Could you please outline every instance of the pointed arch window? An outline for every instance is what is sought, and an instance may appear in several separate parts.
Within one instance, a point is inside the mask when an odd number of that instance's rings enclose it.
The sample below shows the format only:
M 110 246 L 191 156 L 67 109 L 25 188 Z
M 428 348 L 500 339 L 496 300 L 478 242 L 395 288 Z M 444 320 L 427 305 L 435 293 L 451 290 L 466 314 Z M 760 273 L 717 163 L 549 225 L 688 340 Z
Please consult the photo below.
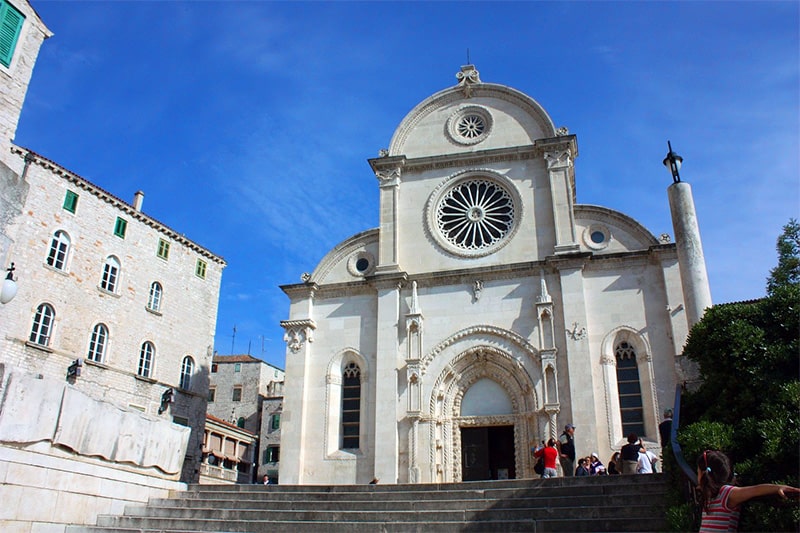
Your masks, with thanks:
M 100 285 L 102 289 L 112 293 L 116 292 L 117 285 L 119 280 L 120 266 L 119 260 L 113 256 L 109 256 L 104 263 L 103 272 Z
M 46 262 L 48 266 L 52 267 L 58 270 L 64 271 L 66 269 L 66 265 L 69 249 L 71 242 L 67 233 L 61 230 L 59 230 L 54 233 Z
M 149 341 L 145 341 L 141 346 L 138 366 L 137 370 L 137 374 L 142 377 L 149 378 L 151 377 L 155 352 L 155 348 L 153 343 Z
M 360 434 L 361 379 L 361 372 L 359 367 L 355 362 L 351 362 L 343 369 L 342 394 L 342 449 L 358 449 L 360 444 L 359 438 Z
M 642 395 L 635 348 L 626 341 L 618 343 L 615 349 L 617 381 L 623 431 L 623 435 L 634 433 L 638 435 L 645 435 Z
M 180 388 L 185 390 L 189 390 L 191 385 L 191 379 L 194 369 L 194 362 L 191 356 L 185 356 L 182 362 L 179 386 Z
M 94 328 L 91 336 L 87 355 L 87 359 L 97 362 L 104 362 L 108 336 L 108 328 L 103 324 L 97 324 Z
M 160 283 L 155 281 L 151 284 L 148 301 L 147 308 L 152 311 L 159 312 L 161 304 L 163 289 Z
M 54 309 L 48 304 L 40 304 L 37 308 L 34 318 L 31 333 L 29 338 L 30 342 L 43 346 L 49 346 L 55 317 Z

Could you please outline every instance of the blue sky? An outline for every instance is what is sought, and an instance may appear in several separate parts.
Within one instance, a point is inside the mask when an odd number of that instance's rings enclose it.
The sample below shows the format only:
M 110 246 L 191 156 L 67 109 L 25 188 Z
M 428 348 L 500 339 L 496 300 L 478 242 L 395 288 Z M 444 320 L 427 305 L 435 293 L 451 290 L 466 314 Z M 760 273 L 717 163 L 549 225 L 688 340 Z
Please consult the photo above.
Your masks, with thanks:
M 672 233 L 666 190 L 672 180 L 662 163 L 668 138 L 684 159 L 681 177 L 692 185 L 715 303 L 762 297 L 768 272 L 776 263 L 775 240 L 787 220 L 800 214 L 800 18 L 798 2 L 171 2 L 32 2 L 54 35 L 41 49 L 15 140 L 126 200 L 141 188 L 145 193 L 143 211 L 226 259 L 220 296 L 216 348 L 221 354 L 247 352 L 283 368 L 285 347 L 279 321 L 288 317 L 288 300 L 278 285 L 296 283 L 334 246 L 351 235 L 378 226 L 378 183 L 366 160 L 385 147 L 405 114 L 426 97 L 456 83 L 455 74 L 470 56 L 485 82 L 507 84 L 535 98 L 548 112 L 557 126 L 567 126 L 579 139 L 576 173 L 578 202 L 606 206 L 633 216 L 655 234 Z

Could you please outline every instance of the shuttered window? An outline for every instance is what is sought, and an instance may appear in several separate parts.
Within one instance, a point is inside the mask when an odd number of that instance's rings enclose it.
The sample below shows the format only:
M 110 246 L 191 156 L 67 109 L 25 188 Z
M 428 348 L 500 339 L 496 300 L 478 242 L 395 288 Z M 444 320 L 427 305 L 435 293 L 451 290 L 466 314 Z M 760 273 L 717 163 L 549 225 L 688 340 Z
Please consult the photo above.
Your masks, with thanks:
M 25 16 L 5 0 L 0 0 L 0 62 L 7 67 L 10 66 L 23 23 Z

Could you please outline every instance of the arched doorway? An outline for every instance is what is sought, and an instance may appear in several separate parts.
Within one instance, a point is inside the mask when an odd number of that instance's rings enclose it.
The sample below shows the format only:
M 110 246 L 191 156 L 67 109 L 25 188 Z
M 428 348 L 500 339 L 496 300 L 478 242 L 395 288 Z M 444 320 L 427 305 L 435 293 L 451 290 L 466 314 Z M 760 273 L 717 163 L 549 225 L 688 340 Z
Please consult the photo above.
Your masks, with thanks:
M 528 444 L 539 434 L 537 424 L 538 418 L 536 393 L 530 375 L 519 359 L 493 346 L 480 345 L 471 347 L 452 358 L 437 378 L 432 391 L 430 435 L 433 480 L 438 482 L 521 478 L 533 476 Z
M 482 378 L 477 381 L 464 393 L 461 403 L 461 418 L 467 423 L 460 426 L 462 469 L 462 480 L 467 481 L 507 479 L 516 479 L 513 413 L 513 405 L 506 392 L 502 387 L 490 378 Z M 502 418 L 508 418 L 507 423 L 502 423 Z

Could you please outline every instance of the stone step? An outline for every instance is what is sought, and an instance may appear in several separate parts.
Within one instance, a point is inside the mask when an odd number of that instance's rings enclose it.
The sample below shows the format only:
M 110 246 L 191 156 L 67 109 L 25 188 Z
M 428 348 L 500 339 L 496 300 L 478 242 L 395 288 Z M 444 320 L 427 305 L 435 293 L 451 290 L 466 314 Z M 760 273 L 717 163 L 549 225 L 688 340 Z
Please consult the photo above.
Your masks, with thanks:
M 184 521 L 161 521 L 154 527 L 139 525 L 132 527 L 113 526 L 109 527 L 69 526 L 66 533 L 207 533 L 211 532 L 238 533 L 272 533 L 279 531 L 286 533 L 435 533 L 448 533 L 473 532 L 477 533 L 520 532 L 532 533 L 597 532 L 662 532 L 667 530 L 666 522 L 661 518 L 655 517 L 650 519 L 634 521 L 624 518 L 600 519 L 569 518 L 564 519 L 500 521 L 466 523 L 452 522 L 402 523 L 370 522 L 341 522 L 323 524 L 312 522 L 289 521 L 256 523 L 243 521 L 204 521 L 194 524 L 203 529 L 190 529 L 191 524 Z
M 154 499 L 146 506 L 128 506 L 123 516 L 100 516 L 96 527 L 70 526 L 68 533 L 139 532 L 204 533 L 209 532 L 318 532 L 369 533 L 475 531 L 479 532 L 518 531 L 540 532 L 560 531 L 666 531 L 664 500 L 666 485 L 662 475 L 614 477 L 568 478 L 418 485 L 276 486 L 252 485 L 194 486 L 167 499 Z
M 603 506 L 626 506 L 630 501 L 630 494 L 610 495 L 600 495 L 556 496 L 545 494 L 535 497 L 499 497 L 487 495 L 483 498 L 437 499 L 400 499 L 386 500 L 374 495 L 369 499 L 358 500 L 359 508 L 366 510 L 394 510 L 471 509 L 531 507 L 553 507 L 557 508 Z M 313 508 L 319 510 L 334 510 L 341 509 L 343 505 L 353 504 L 356 500 L 346 501 L 342 500 L 332 501 L 320 498 L 305 499 L 305 495 L 301 495 L 296 498 L 286 499 L 213 499 L 155 499 L 150 501 L 148 507 L 179 508 L 195 509 L 199 508 L 256 509 L 269 508 L 273 510 L 299 510 Z M 138 508 L 131 506 L 131 511 Z
M 223 509 L 210 507 L 196 508 L 148 507 L 136 507 L 127 509 L 123 517 L 102 517 L 97 525 L 113 525 L 106 522 L 108 520 L 124 526 L 126 521 L 134 522 L 154 518 L 181 518 L 189 520 L 213 520 L 284 521 L 293 520 L 297 521 L 332 522 L 344 521 L 353 522 L 375 522 L 381 520 L 387 522 L 428 522 L 434 520 L 445 522 L 454 522 L 494 520 L 522 520 L 528 518 L 550 518 L 557 517 L 565 512 L 565 508 L 543 507 L 516 507 L 490 506 L 484 509 L 435 509 L 383 510 L 349 509 L 345 507 L 331 510 L 309 509 L 276 510 L 272 509 Z M 651 516 L 655 506 L 649 505 L 620 505 L 616 506 L 570 507 L 571 514 L 587 518 L 614 518 L 624 511 L 626 516 L 632 518 L 645 518 Z

